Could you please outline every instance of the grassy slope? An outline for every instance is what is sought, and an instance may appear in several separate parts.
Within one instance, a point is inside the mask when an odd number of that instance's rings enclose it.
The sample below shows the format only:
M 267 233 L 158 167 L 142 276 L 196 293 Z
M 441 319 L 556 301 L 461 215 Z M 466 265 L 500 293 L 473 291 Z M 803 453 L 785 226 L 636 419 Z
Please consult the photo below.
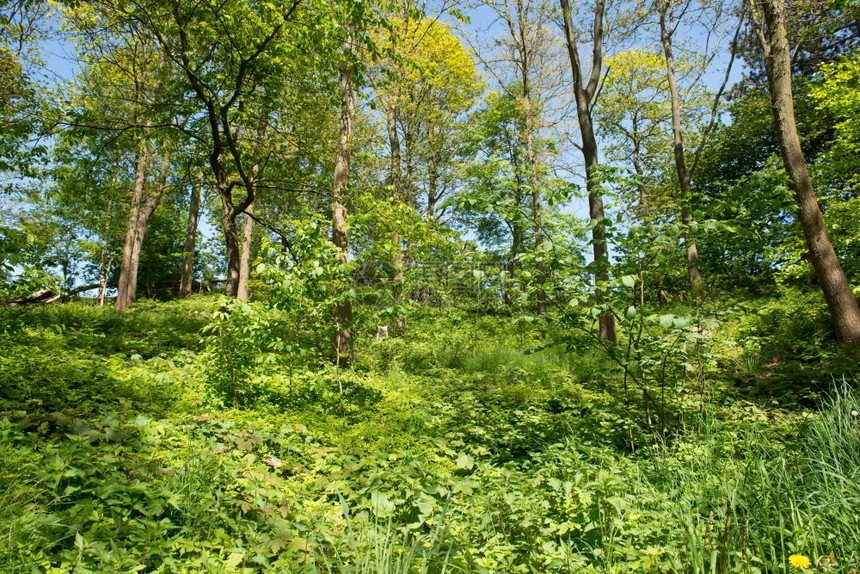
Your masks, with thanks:
M 854 363 L 824 369 L 811 344 L 779 353 L 764 333 L 786 313 L 775 303 L 772 311 L 728 319 L 716 342 L 708 376 L 710 403 L 703 413 L 679 396 L 666 440 L 654 440 L 639 416 L 620 407 L 619 371 L 597 350 L 566 352 L 558 345 L 531 354 L 559 331 L 504 318 L 416 314 L 403 336 L 381 341 L 361 338 L 354 372 L 307 366 L 314 354 L 291 366 L 277 353 L 247 368 L 241 382 L 243 409 L 225 408 L 225 395 L 212 387 L 224 374 L 216 344 L 201 342 L 201 331 L 217 304 L 206 298 L 160 304 L 141 302 L 125 315 L 76 304 L 4 311 L 0 359 L 0 571 L 5 572 L 316 572 L 364 572 L 461 570 L 479 572 L 764 572 L 785 570 L 789 554 L 805 554 L 823 569 L 845 572 L 860 565 L 860 442 L 856 422 L 857 400 L 845 393 L 823 415 L 807 408 L 832 381 L 829 371 L 852 372 Z M 634 433 L 636 453 L 630 453 L 628 433 Z

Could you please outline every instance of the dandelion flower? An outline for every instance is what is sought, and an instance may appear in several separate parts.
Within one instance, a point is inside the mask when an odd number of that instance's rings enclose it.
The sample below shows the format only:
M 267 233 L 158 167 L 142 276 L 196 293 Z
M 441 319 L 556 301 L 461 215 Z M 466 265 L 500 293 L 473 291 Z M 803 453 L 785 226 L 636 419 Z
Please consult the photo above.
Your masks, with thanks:
M 810 559 L 806 556 L 801 554 L 794 554 L 789 557 L 789 563 L 795 568 L 799 570 L 804 570 L 810 567 L 811 563 Z

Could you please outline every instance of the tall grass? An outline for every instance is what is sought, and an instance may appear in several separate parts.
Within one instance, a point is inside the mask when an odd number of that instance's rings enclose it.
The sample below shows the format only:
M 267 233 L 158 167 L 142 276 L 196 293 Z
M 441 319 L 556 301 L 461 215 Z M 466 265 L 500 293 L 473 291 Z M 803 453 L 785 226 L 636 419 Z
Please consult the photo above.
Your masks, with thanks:
M 420 532 L 410 531 L 395 524 L 390 518 L 385 519 L 378 516 L 371 518 L 363 512 L 353 520 L 345 499 L 338 493 L 346 526 L 346 550 L 336 552 L 332 561 L 323 554 L 317 556 L 330 574 L 442 574 L 468 571 L 457 558 L 457 548 L 449 538 L 445 523 L 444 508 L 430 532 Z
M 705 573 L 786 571 L 789 555 L 804 554 L 821 571 L 846 572 L 860 565 L 860 409 L 858 396 L 844 383 L 833 391 L 826 405 L 805 425 L 799 447 L 791 449 L 755 425 L 745 431 L 736 444 L 734 453 L 727 452 L 725 439 L 712 440 L 707 425 L 700 444 L 700 455 L 681 467 L 657 466 L 650 479 L 654 487 L 664 489 L 674 482 L 680 501 L 672 513 L 672 520 L 683 525 L 685 553 L 683 568 L 686 572 Z

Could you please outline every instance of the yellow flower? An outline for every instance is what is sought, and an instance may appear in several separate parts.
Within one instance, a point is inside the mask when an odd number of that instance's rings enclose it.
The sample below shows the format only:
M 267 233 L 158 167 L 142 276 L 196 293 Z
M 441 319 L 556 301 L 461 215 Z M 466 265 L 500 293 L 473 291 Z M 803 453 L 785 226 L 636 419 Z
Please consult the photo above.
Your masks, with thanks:
M 789 557 L 789 563 L 795 568 L 799 570 L 804 570 L 810 567 L 811 563 L 810 559 L 806 556 L 801 554 L 794 554 Z

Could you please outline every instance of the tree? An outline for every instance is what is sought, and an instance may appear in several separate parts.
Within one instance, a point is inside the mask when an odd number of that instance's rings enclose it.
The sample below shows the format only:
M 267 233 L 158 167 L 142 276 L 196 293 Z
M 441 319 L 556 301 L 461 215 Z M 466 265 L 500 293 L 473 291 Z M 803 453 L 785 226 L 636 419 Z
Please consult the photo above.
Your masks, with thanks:
M 728 80 L 734 59 L 735 49 L 744 19 L 743 12 L 740 16 L 738 27 L 731 45 L 731 56 L 722 84 L 717 91 L 711 111 L 711 119 L 700 136 L 700 142 L 693 155 L 689 165 L 685 156 L 684 135 L 681 118 L 683 104 L 679 89 L 673 46 L 674 37 L 680 23 L 676 19 L 676 6 L 683 15 L 690 11 L 692 0 L 657 0 L 655 4 L 658 17 L 661 43 L 666 66 L 668 85 L 670 96 L 673 143 L 673 153 L 680 192 L 681 219 L 684 224 L 684 238 L 689 282 L 694 296 L 701 297 L 705 291 L 699 267 L 697 246 L 691 226 L 693 207 L 692 189 L 691 182 L 709 133 L 713 127 L 719 102 Z M 709 34 L 716 29 L 720 19 L 719 10 L 711 10 L 711 6 L 704 6 L 704 10 L 716 12 L 713 21 L 703 23 Z M 705 52 L 703 71 L 712 58 Z
M 815 76 L 820 66 L 836 59 L 856 52 L 860 46 L 860 4 L 853 0 L 805 0 L 796 2 L 786 2 L 783 10 L 787 35 L 791 50 L 792 72 L 796 78 L 811 78 Z M 760 41 L 757 34 L 753 29 L 742 36 L 738 44 L 739 55 L 744 59 L 749 72 L 744 82 L 757 86 L 767 84 L 765 60 Z
M 796 125 L 792 90 L 791 59 L 785 23 L 785 9 L 784 0 L 757 0 L 754 5 L 756 31 L 763 49 L 774 123 L 777 134 L 782 158 L 798 208 L 798 217 L 809 252 L 809 258 L 821 287 L 831 315 L 837 340 L 844 343 L 860 344 L 860 309 L 840 264 L 825 226 L 824 221 L 807 169 Z
M 201 122 L 208 151 L 209 164 L 222 208 L 221 219 L 227 255 L 227 271 L 226 294 L 236 296 L 239 287 L 241 259 L 236 220 L 254 201 L 258 180 L 262 175 L 263 163 L 253 147 L 245 145 L 248 133 L 257 134 L 254 124 L 264 106 L 275 107 L 282 97 L 286 78 L 275 71 L 300 54 L 290 52 L 290 45 L 283 41 L 285 27 L 298 26 L 301 1 L 297 0 L 283 6 L 264 2 L 228 2 L 217 5 L 201 4 L 192 5 L 176 0 L 164 0 L 151 3 L 134 2 L 116 7 L 145 31 L 155 37 L 166 59 L 177 69 L 183 80 L 180 90 L 187 88 L 191 98 L 179 98 Z M 201 132 L 188 129 L 192 137 L 201 137 Z
M 436 18 L 412 19 L 407 15 L 390 23 L 398 34 L 395 43 L 381 37 L 378 43 L 381 51 L 389 55 L 379 63 L 375 87 L 384 113 L 389 146 L 388 180 L 396 201 L 422 211 L 427 220 L 436 219 L 438 205 L 453 185 L 455 161 L 463 147 L 457 143 L 464 128 L 465 113 L 474 106 L 484 87 L 470 55 L 448 26 Z M 403 255 L 400 245 L 405 229 L 395 229 L 392 237 L 394 277 L 397 282 L 402 280 Z M 407 237 L 407 257 L 412 257 L 410 241 Z
M 356 110 L 355 105 L 354 70 L 356 52 L 353 28 L 349 29 L 343 44 L 343 52 L 340 67 L 340 124 L 336 149 L 334 171 L 331 192 L 331 211 L 332 241 L 336 249 L 337 263 L 344 267 L 348 262 L 348 242 L 346 222 L 347 212 L 344 203 L 344 195 L 349 183 L 352 143 Z M 335 336 L 334 347 L 336 360 L 339 366 L 342 361 L 348 363 L 352 361 L 353 345 L 351 328 L 353 319 L 351 301 L 343 295 L 343 289 L 340 289 L 341 300 L 336 301 L 333 312 L 335 323 Z
M 196 246 L 196 242 L 201 196 L 201 177 L 193 177 L 191 183 L 191 193 L 189 203 L 188 217 L 183 251 L 182 268 L 179 291 L 178 293 L 181 298 L 190 295 L 192 290 L 193 278 L 194 254 Z
M 40 53 L 39 40 L 44 40 L 50 7 L 47 2 L 28 0 L 2 0 L 0 4 L 0 172 L 14 172 L 19 178 L 33 175 L 35 160 L 46 152 L 45 147 L 31 140 L 44 120 L 41 105 L 44 94 L 37 81 L 35 72 L 40 63 Z
M 120 265 L 115 308 L 122 311 L 136 300 L 140 259 L 150 219 L 160 203 L 170 175 L 172 153 L 176 145 L 176 134 L 164 126 L 184 120 L 173 116 L 174 109 L 157 105 L 157 96 L 169 90 L 172 73 L 157 45 L 132 22 L 102 8 L 82 5 L 66 10 L 66 19 L 77 33 L 77 50 L 84 67 L 75 77 L 76 91 L 67 120 L 70 140 L 85 134 L 103 134 L 87 140 L 106 147 L 89 151 L 98 157 L 109 147 L 123 148 L 134 156 L 133 165 L 134 172 L 128 202 L 126 231 Z
M 459 214 L 471 221 L 478 215 L 476 231 L 483 243 L 495 247 L 506 247 L 504 256 L 506 276 L 512 279 L 520 265 L 520 256 L 526 249 L 526 234 L 530 221 L 529 187 L 522 135 L 523 113 L 518 101 L 505 92 L 492 92 L 486 97 L 486 106 L 471 115 L 467 137 L 467 150 L 474 157 L 473 161 L 467 162 L 464 169 L 465 187 L 453 200 Z M 501 297 L 507 305 L 513 304 L 513 292 L 507 287 Z
M 236 295 L 238 299 L 247 300 L 249 296 L 248 289 L 248 282 L 250 278 L 250 268 L 254 223 L 253 219 L 255 202 L 253 202 L 246 207 L 243 227 L 242 242 L 242 248 L 239 271 L 239 279 Z M 254 152 L 256 156 L 260 157 L 264 148 L 269 118 L 265 108 L 258 121 L 258 126 Z M 253 176 L 253 181 L 257 182 L 257 175 L 260 168 L 259 164 L 255 164 L 251 169 Z M 256 182 L 253 196 L 257 197 Z
M 562 47 L 552 29 L 556 14 L 552 4 L 541 0 L 485 0 L 483 4 L 493 11 L 503 31 L 494 41 L 495 51 L 479 56 L 486 67 L 495 78 L 500 88 L 520 106 L 523 120 L 519 125 L 521 132 L 519 139 L 523 146 L 523 168 L 531 203 L 531 226 L 534 249 L 539 251 L 544 240 L 543 218 L 544 204 L 543 200 L 548 158 L 545 154 L 547 147 L 541 148 L 541 135 L 546 127 L 549 107 L 563 97 L 563 70 L 561 65 Z M 545 271 L 543 261 L 537 260 L 537 298 L 539 315 L 546 312 Z
M 592 238 L 594 261 L 594 272 L 597 300 L 600 304 L 604 298 L 600 284 L 609 281 L 609 265 L 603 200 L 597 172 L 599 164 L 598 150 L 592 114 L 592 104 L 600 82 L 603 59 L 603 49 L 605 0 L 596 0 L 593 14 L 591 71 L 587 79 L 580 58 L 569 0 L 560 0 L 566 40 L 573 76 L 573 89 L 582 142 L 581 147 L 586 169 L 589 214 L 593 224 Z M 602 314 L 599 319 L 599 338 L 613 343 L 617 342 L 614 317 L 610 314 Z
M 140 143 L 135 162 L 135 174 L 126 236 L 124 245 L 115 305 L 116 310 L 123 310 L 136 300 L 137 283 L 141 252 L 149 221 L 158 206 L 165 189 L 169 175 L 170 161 L 170 154 L 162 150 L 159 170 L 155 182 L 148 182 L 150 169 L 155 155 L 151 148 L 148 139 L 144 138 Z
M 670 108 L 664 59 L 658 54 L 642 48 L 633 48 L 614 54 L 606 59 L 606 72 L 600 95 L 600 105 L 594 110 L 597 134 L 605 138 L 606 144 L 604 148 L 607 159 L 615 164 L 630 167 L 637 177 L 636 197 L 628 202 L 637 204 L 636 215 L 641 219 L 658 214 L 661 208 L 670 202 L 668 186 L 662 185 L 665 172 L 665 158 L 671 155 Z

